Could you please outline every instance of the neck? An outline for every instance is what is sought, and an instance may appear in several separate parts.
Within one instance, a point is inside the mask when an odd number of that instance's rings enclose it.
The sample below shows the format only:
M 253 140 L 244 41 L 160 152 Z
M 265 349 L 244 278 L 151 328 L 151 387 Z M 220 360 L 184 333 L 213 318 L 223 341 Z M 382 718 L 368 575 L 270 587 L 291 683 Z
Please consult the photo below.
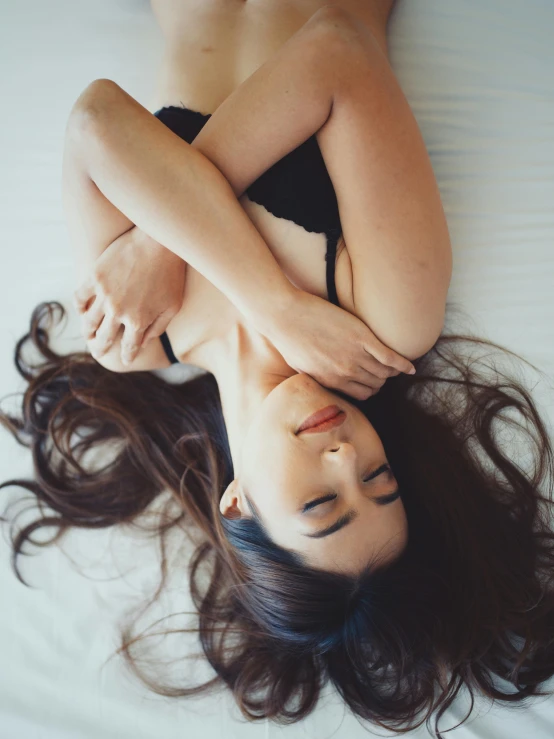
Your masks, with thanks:
M 218 384 L 233 463 L 236 475 L 239 464 L 242 441 L 256 411 L 273 389 L 286 379 L 298 373 L 285 362 L 282 356 L 270 342 L 250 325 L 230 301 L 209 282 L 196 273 L 195 278 L 195 289 L 189 291 L 186 309 L 183 313 L 182 330 L 186 327 L 187 345 L 180 353 L 180 360 L 201 368 L 213 374 Z M 187 288 L 192 287 L 189 280 L 187 274 Z
M 233 463 L 236 476 L 240 465 L 240 453 L 243 439 L 259 407 L 274 388 L 297 372 L 288 366 L 280 354 L 268 340 L 244 322 L 236 322 L 225 335 L 204 344 L 201 353 L 197 360 L 200 366 L 213 374 L 218 384 Z

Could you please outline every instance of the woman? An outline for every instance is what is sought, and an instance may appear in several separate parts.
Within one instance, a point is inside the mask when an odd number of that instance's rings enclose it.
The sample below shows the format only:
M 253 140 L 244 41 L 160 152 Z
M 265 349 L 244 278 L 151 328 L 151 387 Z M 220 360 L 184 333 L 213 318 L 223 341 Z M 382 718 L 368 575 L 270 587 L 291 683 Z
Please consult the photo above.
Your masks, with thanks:
M 60 357 L 48 347 L 43 318 L 53 317 L 54 305 L 39 305 L 16 351 L 18 366 L 29 382 L 20 419 L 4 416 L 4 424 L 35 451 L 36 481 L 21 483 L 58 513 L 35 525 L 104 526 L 133 519 L 167 487 L 171 493 L 166 509 L 176 526 L 190 520 L 205 535 L 191 562 L 191 580 L 204 652 L 222 682 L 232 689 L 245 716 L 297 720 L 314 708 L 323 682 L 330 678 L 355 714 L 397 730 L 437 714 L 435 726 L 463 683 L 501 700 L 522 700 L 554 673 L 552 569 L 554 552 L 545 512 L 553 469 L 552 448 L 543 423 L 525 388 L 485 377 L 440 347 L 469 337 L 440 337 L 452 264 L 448 233 L 434 177 L 418 128 L 388 63 L 385 30 L 392 3 L 295 3 L 285 8 L 254 3 L 196 7 L 159 1 L 152 6 L 169 41 L 155 117 L 112 82 L 99 80 L 82 93 L 69 119 L 64 160 L 64 198 L 71 238 L 80 257 L 78 300 L 91 353 Z M 533 469 L 524 472 L 494 441 L 491 422 L 512 406 L 532 425 L 537 452 Z M 144 371 L 166 367 L 175 359 L 203 368 L 208 373 L 175 387 Z M 98 441 L 124 441 L 113 463 L 98 471 L 85 466 L 82 455 Z M 35 368 L 23 362 L 22 347 L 31 338 L 46 360 Z M 34 529 L 31 524 L 13 540 L 16 554 Z M 517 692 L 503 692 L 494 682 L 495 675 L 510 680 Z M 185 696 L 210 685 L 199 688 L 152 688 Z M 201 585 L 200 564 L 212 567 L 209 587 Z M 130 660 L 133 640 L 127 631 L 122 651 Z M 418 360 L 418 375 L 410 379 L 408 359 Z M 162 541 L 171 526 L 160 523 Z M 482 464 L 483 450 L 495 469 Z

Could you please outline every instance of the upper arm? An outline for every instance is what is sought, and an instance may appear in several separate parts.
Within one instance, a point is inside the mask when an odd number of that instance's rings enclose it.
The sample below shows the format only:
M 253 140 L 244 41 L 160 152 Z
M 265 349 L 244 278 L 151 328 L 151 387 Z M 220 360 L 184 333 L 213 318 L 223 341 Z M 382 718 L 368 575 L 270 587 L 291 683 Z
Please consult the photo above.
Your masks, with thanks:
M 172 365 L 167 357 L 164 350 L 159 337 L 154 338 L 149 341 L 141 348 L 133 361 L 128 365 L 124 365 L 121 360 L 121 339 L 123 332 L 123 325 L 115 341 L 108 351 L 96 361 L 104 367 L 114 372 L 125 372 L 144 371 L 167 368 Z M 87 342 L 87 347 L 91 350 L 91 342 Z
M 343 44 L 342 66 L 336 66 L 337 79 L 331 114 L 316 136 L 337 197 L 343 236 L 352 267 L 352 294 L 356 315 L 363 320 L 382 343 L 410 360 L 420 357 L 432 347 L 442 331 L 452 268 L 452 253 L 447 224 L 437 184 L 425 144 L 415 118 L 389 63 L 366 27 L 354 21 L 349 28 L 348 41 Z M 349 32 L 357 26 L 359 35 Z

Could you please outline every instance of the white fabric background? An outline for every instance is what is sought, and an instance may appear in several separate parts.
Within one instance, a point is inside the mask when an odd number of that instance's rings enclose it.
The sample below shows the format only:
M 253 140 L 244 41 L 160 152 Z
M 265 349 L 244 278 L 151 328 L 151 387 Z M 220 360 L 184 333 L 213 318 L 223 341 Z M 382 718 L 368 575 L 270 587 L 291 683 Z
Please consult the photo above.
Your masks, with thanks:
M 554 373 L 554 43 L 554 3 L 544 0 L 399 0 L 391 24 L 391 57 L 422 129 L 440 186 L 453 242 L 454 272 L 448 300 L 463 308 L 469 318 L 463 327 L 518 352 L 552 377 Z M 332 696 L 305 721 L 291 727 L 244 723 L 227 692 L 201 700 L 169 700 L 150 694 L 128 675 L 118 658 L 101 667 L 117 645 L 117 620 L 156 583 L 156 544 L 128 531 L 72 532 L 63 546 L 90 579 L 82 575 L 56 547 L 22 562 L 23 572 L 35 589 L 24 588 L 11 573 L 6 529 L 0 541 L 0 739 L 113 739 L 246 737 L 361 737 L 367 734 Z M 58 299 L 70 310 L 70 321 L 56 337 L 54 346 L 65 351 L 84 347 L 70 299 L 73 288 L 72 264 L 61 204 L 60 183 L 64 128 L 71 106 L 84 87 L 95 78 L 111 77 L 149 109 L 163 42 L 146 0 L 18 0 L 18 4 L 3 1 L 0 31 L 1 87 L 0 151 L 2 260 L 0 274 L 0 395 L 23 389 L 12 362 L 15 341 L 27 330 L 32 309 L 39 301 Z M 482 704 L 479 716 L 448 735 L 459 738 L 545 739 L 554 735 L 554 699 L 548 696 L 516 711 Z M 32 474 L 28 452 L 0 432 L 0 480 Z M 530 372 L 533 395 L 546 417 L 554 421 L 554 386 Z M 174 592 L 163 601 L 159 614 L 188 605 L 182 562 Z M 462 698 L 441 725 L 446 730 L 463 717 L 466 703 Z M 0 491 L 1 503 L 18 495 L 14 488 Z M 200 666 L 194 674 L 211 675 L 208 668 Z M 428 736 L 422 728 L 410 736 Z

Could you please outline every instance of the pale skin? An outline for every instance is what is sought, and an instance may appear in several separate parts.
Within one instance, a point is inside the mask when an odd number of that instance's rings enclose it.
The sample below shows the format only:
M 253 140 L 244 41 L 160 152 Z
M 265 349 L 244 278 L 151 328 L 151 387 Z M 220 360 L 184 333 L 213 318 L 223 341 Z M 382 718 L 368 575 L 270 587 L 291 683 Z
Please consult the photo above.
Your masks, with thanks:
M 222 103 L 190 147 L 176 137 L 116 85 L 84 100 L 76 113 L 64 164 L 68 179 L 74 174 L 72 195 L 65 200 L 72 240 L 82 242 L 81 278 L 108 247 L 136 225 L 143 233 L 141 245 L 161 269 L 174 274 L 187 262 L 184 300 L 166 329 L 180 360 L 211 371 L 218 382 L 236 477 L 221 499 L 220 511 L 227 516 L 250 515 L 244 491 L 254 500 L 275 542 L 302 553 L 318 567 L 352 572 L 380 550 L 393 557 L 406 544 L 407 531 L 404 509 L 399 498 L 386 506 L 377 499 L 396 490 L 394 475 L 385 472 L 369 481 L 367 475 L 387 462 L 379 437 L 360 411 L 304 371 L 299 373 L 287 360 L 296 350 L 286 344 L 288 332 L 276 325 L 276 314 L 308 321 L 293 309 L 299 290 L 293 289 L 236 199 L 270 165 L 315 132 L 336 192 L 351 275 L 351 303 L 336 281 L 343 310 L 317 299 L 312 305 L 321 310 L 321 333 L 326 331 L 326 322 L 354 315 L 375 335 L 377 343 L 400 355 L 387 369 L 372 357 L 362 378 L 378 389 L 389 375 L 408 370 L 404 359 L 422 356 L 440 335 L 451 268 L 450 244 L 434 176 L 419 132 L 386 58 L 384 3 L 371 17 L 371 29 L 336 8 L 320 13 L 307 30 L 304 45 L 291 43 L 265 63 Z M 98 310 L 89 347 L 106 368 L 125 371 L 119 358 L 122 330 L 108 341 L 112 326 Z M 327 432 L 298 436 L 293 432 L 308 415 L 328 404 L 337 404 L 347 413 L 345 424 Z M 152 369 L 169 365 L 158 339 L 144 344 L 127 370 Z M 308 538 L 352 509 L 358 514 L 347 526 L 325 538 Z M 329 491 L 337 496 L 303 515 L 298 508 Z M 138 157 L 130 131 L 138 133 L 143 179 L 134 170 Z M 284 93 L 297 114 L 280 121 Z M 242 248 L 232 252 L 228 234 L 233 229 Z M 284 87 L 280 78 L 291 80 L 291 68 L 305 70 Z M 228 247 L 212 258 L 225 235 Z M 148 152 L 156 150 L 150 167 Z M 348 141 L 358 143 L 349 153 Z M 197 213 L 206 210 L 204 222 Z

